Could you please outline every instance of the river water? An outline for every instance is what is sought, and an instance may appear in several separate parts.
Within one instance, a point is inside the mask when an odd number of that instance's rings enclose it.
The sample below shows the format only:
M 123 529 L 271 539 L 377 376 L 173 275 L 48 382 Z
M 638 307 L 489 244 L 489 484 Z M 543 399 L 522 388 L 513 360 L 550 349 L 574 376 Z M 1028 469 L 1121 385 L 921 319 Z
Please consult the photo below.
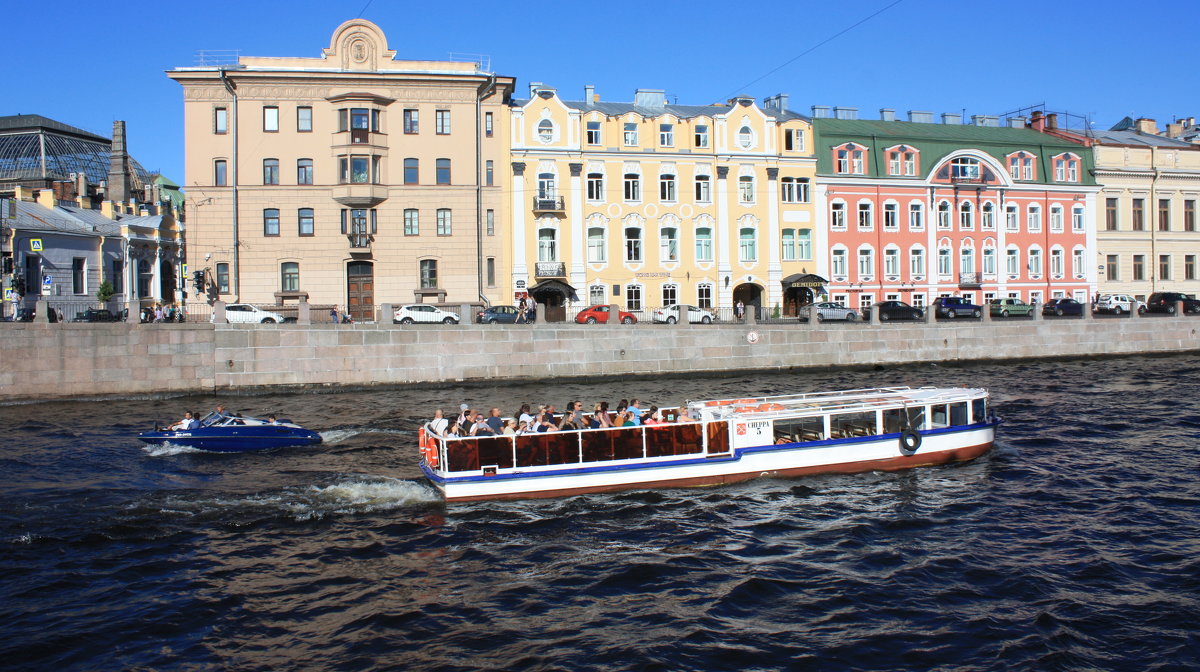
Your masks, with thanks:
M 489 387 L 367 391 L 221 398 L 231 409 L 257 415 L 279 412 L 323 433 L 325 445 L 236 456 L 144 448 L 131 436 L 158 421 L 214 407 L 214 397 L 0 405 L 0 670 L 776 670 L 1196 670 L 1200 661 L 1200 492 L 1197 447 L 1200 430 L 1200 362 L 1192 355 L 1078 361 L 896 367 L 866 371 L 770 373 L 532 385 L 497 382 Z M 892 473 L 759 480 L 727 487 L 581 496 L 555 500 L 444 505 L 417 470 L 414 431 L 435 406 L 514 409 L 521 402 L 599 401 L 633 396 L 662 405 L 695 399 L 901 384 L 985 385 L 1003 422 L 995 451 L 972 463 Z

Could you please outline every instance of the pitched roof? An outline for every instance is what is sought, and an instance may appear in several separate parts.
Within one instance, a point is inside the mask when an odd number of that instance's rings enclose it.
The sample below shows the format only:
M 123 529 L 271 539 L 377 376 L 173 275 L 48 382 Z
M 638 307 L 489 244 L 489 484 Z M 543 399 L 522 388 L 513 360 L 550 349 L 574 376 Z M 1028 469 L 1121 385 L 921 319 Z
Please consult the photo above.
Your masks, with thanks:
M 1090 135 L 1100 144 L 1109 145 L 1134 145 L 1134 146 L 1200 149 L 1191 143 L 1182 140 L 1155 135 L 1147 134 L 1132 130 L 1093 130 Z
M 1079 148 L 1079 144 L 1030 129 L 999 126 L 982 126 L 963 124 L 947 124 L 873 120 L 850 120 L 830 118 L 818 118 L 813 120 L 814 128 L 818 134 L 871 136 L 899 141 L 907 140 L 915 142 L 923 140 L 950 142 L 1060 146 Z
M 689 105 L 667 104 L 660 108 L 639 106 L 633 103 L 597 101 L 589 105 L 584 101 L 573 101 L 561 100 L 566 107 L 584 112 L 596 111 L 611 117 L 619 116 L 632 112 L 645 117 L 656 117 L 668 114 L 684 119 L 707 116 L 711 117 L 729 112 L 734 107 L 727 104 L 699 105 Z M 771 115 L 782 121 L 797 119 L 808 121 L 809 117 L 789 110 L 779 111 L 773 108 L 761 108 L 766 114 Z M 515 106 L 522 106 L 528 103 L 529 99 L 513 100 Z
M 86 131 L 40 115 L 32 114 L 23 114 L 19 115 L 0 116 L 0 131 L 27 130 L 31 131 L 40 128 L 48 129 L 71 134 L 106 143 L 112 143 L 110 138 Z

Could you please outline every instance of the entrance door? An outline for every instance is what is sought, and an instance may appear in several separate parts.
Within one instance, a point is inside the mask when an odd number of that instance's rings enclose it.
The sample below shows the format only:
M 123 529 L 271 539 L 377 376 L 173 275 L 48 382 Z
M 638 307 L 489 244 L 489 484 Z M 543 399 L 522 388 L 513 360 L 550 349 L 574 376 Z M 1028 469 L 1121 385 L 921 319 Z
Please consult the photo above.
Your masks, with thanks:
M 747 283 L 736 286 L 733 293 L 733 300 L 735 307 L 739 300 L 744 304 L 746 312 L 749 314 L 753 311 L 757 318 L 762 319 L 763 315 L 758 309 L 761 308 L 761 300 L 762 288 L 757 285 Z
M 813 290 L 807 287 L 787 287 L 784 291 L 784 304 L 782 308 L 782 316 L 793 317 L 798 315 L 798 308 L 812 304 L 814 300 Z
M 375 321 L 375 310 L 373 288 L 373 265 L 369 262 L 355 261 L 347 264 L 347 312 L 355 322 Z

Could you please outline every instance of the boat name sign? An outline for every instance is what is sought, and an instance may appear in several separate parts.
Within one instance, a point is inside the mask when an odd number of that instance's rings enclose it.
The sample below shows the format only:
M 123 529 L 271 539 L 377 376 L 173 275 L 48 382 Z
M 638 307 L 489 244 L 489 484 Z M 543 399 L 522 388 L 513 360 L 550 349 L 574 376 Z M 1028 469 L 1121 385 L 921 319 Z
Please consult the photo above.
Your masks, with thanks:
M 773 443 L 772 436 L 771 422 L 766 420 L 748 421 L 739 420 L 734 423 L 733 447 L 741 448 L 765 445 Z

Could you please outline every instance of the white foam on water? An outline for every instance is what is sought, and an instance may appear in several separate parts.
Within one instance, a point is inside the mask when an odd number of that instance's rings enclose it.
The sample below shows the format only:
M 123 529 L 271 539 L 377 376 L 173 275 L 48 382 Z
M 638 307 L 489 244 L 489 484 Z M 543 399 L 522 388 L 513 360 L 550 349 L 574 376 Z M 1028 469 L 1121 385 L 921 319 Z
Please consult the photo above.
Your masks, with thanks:
M 162 444 L 149 444 L 142 447 L 145 452 L 151 456 L 156 457 L 169 456 L 190 453 L 200 453 L 205 451 L 189 446 L 178 445 L 167 442 Z
M 366 427 L 359 427 L 357 428 L 347 428 L 326 430 L 318 433 L 320 433 L 324 444 L 336 445 L 354 437 L 360 434 L 369 433 L 376 434 L 374 433 L 405 435 L 414 435 L 412 431 L 386 429 Z
M 344 480 L 325 486 L 310 486 L 300 501 L 294 501 L 289 507 L 298 519 L 317 517 L 331 513 L 361 513 L 391 510 L 408 506 L 439 502 L 440 498 L 436 490 L 423 482 L 382 477 L 348 477 Z

